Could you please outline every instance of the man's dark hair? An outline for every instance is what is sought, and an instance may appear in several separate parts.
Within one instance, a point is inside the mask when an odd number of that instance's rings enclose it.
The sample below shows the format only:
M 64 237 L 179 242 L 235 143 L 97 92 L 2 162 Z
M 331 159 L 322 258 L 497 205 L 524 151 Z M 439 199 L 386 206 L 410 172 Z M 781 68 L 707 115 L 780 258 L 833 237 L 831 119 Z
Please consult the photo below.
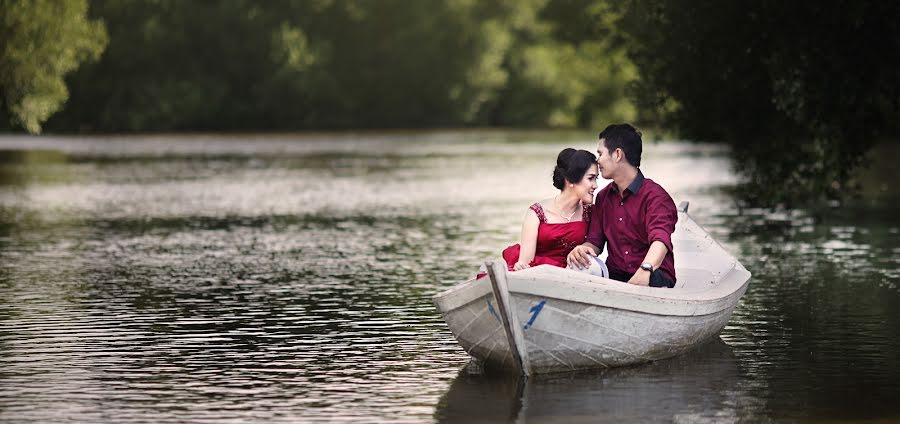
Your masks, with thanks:
M 557 160 L 557 164 L 553 172 L 553 185 L 558 189 L 563 190 L 567 181 L 574 184 L 579 183 L 592 165 L 596 164 L 596 156 L 591 152 L 584 150 L 576 150 L 572 148 L 566 148 L 559 153 Z
M 641 133 L 636 128 L 631 125 L 626 123 L 620 124 L 612 124 L 599 133 L 599 139 L 605 140 L 605 146 L 611 154 L 615 149 L 620 148 L 624 153 L 626 161 L 634 167 L 639 167 L 641 159 L 642 147 Z

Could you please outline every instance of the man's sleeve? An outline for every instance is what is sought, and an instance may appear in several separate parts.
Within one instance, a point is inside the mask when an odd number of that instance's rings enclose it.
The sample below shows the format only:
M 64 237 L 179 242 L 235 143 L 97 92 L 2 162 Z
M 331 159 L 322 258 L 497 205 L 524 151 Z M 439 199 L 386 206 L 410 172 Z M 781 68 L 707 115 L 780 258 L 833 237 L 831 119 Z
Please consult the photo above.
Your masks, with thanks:
M 588 228 L 587 236 L 585 241 L 589 242 L 598 247 L 600 250 L 598 254 L 603 252 L 606 242 L 606 238 L 603 232 L 603 220 L 601 195 L 604 193 L 600 193 L 597 198 L 597 200 L 591 209 L 591 217 Z
M 669 252 L 673 251 L 671 236 L 675 229 L 675 225 L 677 220 L 677 210 L 673 200 L 667 193 L 662 192 L 649 198 L 648 209 L 645 218 L 645 222 L 648 238 L 648 244 L 652 244 L 655 241 L 660 241 L 665 245 Z

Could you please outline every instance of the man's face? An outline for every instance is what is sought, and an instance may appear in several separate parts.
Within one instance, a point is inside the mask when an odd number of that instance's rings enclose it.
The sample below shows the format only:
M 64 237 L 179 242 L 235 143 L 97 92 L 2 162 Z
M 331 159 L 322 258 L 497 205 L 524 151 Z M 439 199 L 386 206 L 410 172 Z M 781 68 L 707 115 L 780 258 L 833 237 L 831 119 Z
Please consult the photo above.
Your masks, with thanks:
M 605 144 L 605 139 L 601 139 L 599 143 L 597 151 L 598 153 L 598 169 L 603 179 L 612 179 L 617 166 L 618 165 L 611 156 Z

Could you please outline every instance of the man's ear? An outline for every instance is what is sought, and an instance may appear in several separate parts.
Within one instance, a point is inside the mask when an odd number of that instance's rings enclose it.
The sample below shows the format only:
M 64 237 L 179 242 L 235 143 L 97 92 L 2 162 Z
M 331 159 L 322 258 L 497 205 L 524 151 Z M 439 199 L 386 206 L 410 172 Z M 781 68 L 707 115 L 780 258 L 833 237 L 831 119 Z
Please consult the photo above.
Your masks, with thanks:
M 614 156 L 613 158 L 615 162 L 619 162 L 623 159 L 624 155 L 624 151 L 620 148 L 616 148 L 614 152 Z

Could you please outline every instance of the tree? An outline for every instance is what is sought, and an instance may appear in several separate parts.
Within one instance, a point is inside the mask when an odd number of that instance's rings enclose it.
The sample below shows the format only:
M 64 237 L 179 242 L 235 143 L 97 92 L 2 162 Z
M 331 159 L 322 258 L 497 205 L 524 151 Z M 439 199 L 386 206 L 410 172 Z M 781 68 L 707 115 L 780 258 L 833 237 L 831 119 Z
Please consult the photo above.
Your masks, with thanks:
M 636 75 L 620 42 L 610 42 L 594 21 L 604 17 L 609 1 L 579 0 L 480 1 L 464 0 L 432 1 L 401 0 L 279 1 L 222 0 L 213 2 L 92 0 L 91 14 L 107 24 L 111 40 L 102 60 L 83 66 L 66 78 L 73 96 L 65 108 L 47 122 L 47 128 L 63 131 L 270 130 L 349 128 L 474 126 L 492 125 L 585 127 L 600 119 L 627 119 L 636 113 L 624 93 L 624 85 Z M 574 29 L 568 18 L 580 15 L 581 23 Z
M 490 124 L 508 126 L 601 127 L 611 122 L 629 121 L 635 118 L 636 112 L 625 92 L 625 87 L 637 74 L 627 55 L 622 40 L 602 23 L 612 21 L 617 15 L 611 2 L 592 0 L 551 0 L 537 3 L 530 13 L 515 21 L 515 25 L 511 27 L 513 43 L 505 57 L 503 68 L 510 77 L 491 110 Z
M 63 77 L 87 60 L 97 59 L 102 53 L 107 41 L 105 29 L 101 22 L 87 19 L 87 0 L 0 0 L 0 115 L 6 115 L 11 124 L 21 126 L 31 133 L 41 132 L 41 126 L 67 99 L 68 93 Z
M 730 2 L 682 0 L 632 0 L 627 3 L 628 12 L 617 24 L 629 39 L 629 54 L 641 73 L 634 92 L 641 111 L 664 126 L 673 127 L 689 138 L 729 142 L 735 151 L 736 168 L 750 179 L 746 198 L 756 204 L 788 204 L 826 197 L 841 198 L 868 149 L 881 137 L 900 135 L 900 79 L 900 4 L 894 2 L 833 0 L 816 2 Z

